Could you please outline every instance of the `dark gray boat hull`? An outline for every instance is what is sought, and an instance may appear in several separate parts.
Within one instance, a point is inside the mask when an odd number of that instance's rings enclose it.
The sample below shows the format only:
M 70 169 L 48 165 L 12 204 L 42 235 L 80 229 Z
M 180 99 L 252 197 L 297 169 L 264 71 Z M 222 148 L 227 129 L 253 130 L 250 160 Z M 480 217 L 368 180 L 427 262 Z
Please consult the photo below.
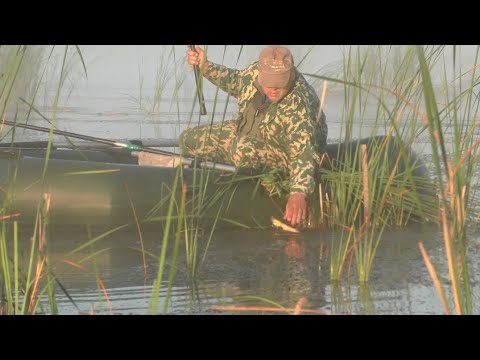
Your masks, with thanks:
M 97 225 L 115 226 L 125 224 L 165 222 L 166 217 L 177 216 L 180 203 L 182 188 L 186 188 L 186 213 L 192 224 L 209 226 L 214 223 L 218 226 L 236 224 L 250 227 L 269 226 L 271 216 L 281 218 L 284 205 L 279 199 L 269 197 L 257 181 L 246 176 L 210 170 L 192 169 L 179 169 L 134 165 L 135 159 L 126 151 L 110 150 L 94 151 L 52 150 L 44 175 L 46 149 L 22 149 L 19 156 L 18 151 L 4 151 L 0 159 L 0 184 L 4 190 L 2 198 L 6 214 L 19 214 L 17 220 L 33 224 L 37 215 L 38 206 L 46 194 L 51 194 L 51 203 L 49 211 L 49 222 L 54 224 Z M 370 147 L 379 145 L 385 137 L 375 137 L 347 143 L 329 145 L 327 149 L 330 161 L 323 163 L 328 170 L 332 162 L 350 161 L 359 154 L 358 145 L 365 142 Z M 426 166 L 413 152 L 409 152 L 406 164 L 402 159 L 399 168 L 414 165 L 413 173 L 416 178 L 424 180 L 427 176 Z M 398 146 L 392 143 L 384 154 L 389 158 L 395 159 L 399 153 Z M 170 201 L 175 182 L 177 183 L 173 211 L 169 213 Z

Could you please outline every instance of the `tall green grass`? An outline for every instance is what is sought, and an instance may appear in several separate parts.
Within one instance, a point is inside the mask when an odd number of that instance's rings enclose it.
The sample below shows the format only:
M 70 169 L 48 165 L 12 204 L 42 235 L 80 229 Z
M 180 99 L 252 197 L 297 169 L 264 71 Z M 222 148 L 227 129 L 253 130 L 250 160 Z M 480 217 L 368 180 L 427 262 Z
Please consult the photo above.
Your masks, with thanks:
M 161 284 L 163 280 L 163 274 L 168 246 L 168 242 L 170 235 L 169 230 L 172 222 L 176 196 L 176 190 L 179 183 L 180 183 L 181 167 L 178 167 L 172 189 L 172 192 L 170 197 L 165 229 L 163 235 L 161 252 L 160 256 L 157 276 L 153 284 L 152 292 L 149 304 L 149 308 L 148 312 L 154 315 L 157 311 L 160 294 Z M 180 216 L 178 216 L 178 223 L 181 227 L 182 221 L 182 214 L 184 213 L 185 205 L 184 195 L 182 195 L 182 200 L 180 206 Z M 168 304 L 168 297 L 165 302 L 164 311 L 166 311 Z M 176 235 L 176 241 L 179 242 L 179 237 Z M 176 230 L 179 234 L 180 228 Z
M 385 163 L 385 157 L 381 155 L 391 145 L 387 144 L 368 148 L 368 163 L 360 166 L 362 158 L 360 149 L 352 150 L 353 157 L 342 164 L 334 164 L 331 171 L 322 171 L 323 187 L 328 193 L 320 196 L 323 219 L 318 222 L 345 230 L 332 247 L 331 280 L 339 281 L 354 252 L 357 265 L 357 274 L 359 282 L 367 282 L 377 247 L 386 225 L 402 226 L 411 221 L 437 222 L 442 228 L 451 287 L 451 296 L 456 314 L 473 313 L 472 292 L 469 279 L 466 228 L 479 220 L 478 182 L 475 178 L 479 163 L 478 116 L 478 97 L 475 93 L 479 83 L 478 70 L 478 49 L 473 63 L 466 72 L 459 63 L 461 49 L 454 46 L 451 54 L 453 69 L 446 67 L 446 48 L 442 46 L 388 48 L 373 47 L 361 48 L 348 47 L 345 52 L 342 74 L 336 78 L 312 75 L 317 78 L 343 87 L 344 108 L 340 139 L 347 142 L 356 137 L 386 135 L 387 143 L 395 138 L 415 149 L 419 147 L 417 141 L 426 132 L 429 138 L 428 145 L 423 151 L 431 153 L 433 166 L 429 170 L 435 174 L 430 185 L 439 196 L 425 196 L 420 190 L 424 185 L 414 179 L 412 169 L 399 169 L 396 164 L 409 156 L 409 151 L 401 146 L 393 165 Z M 434 86 L 432 77 L 433 72 L 441 74 L 441 84 Z M 439 277 L 435 275 L 436 285 L 440 290 Z M 364 168 L 368 168 L 368 176 L 363 173 Z
M 439 192 L 439 207 L 452 293 L 455 312 L 459 314 L 471 314 L 473 310 L 472 293 L 468 268 L 468 243 L 466 233 L 469 208 L 478 214 L 478 200 L 472 197 L 472 189 L 474 185 L 479 185 L 475 178 L 479 162 L 479 148 L 480 142 L 475 136 L 479 129 L 477 117 L 478 113 L 478 97 L 475 90 L 480 83 L 477 71 L 479 48 L 477 50 L 473 67 L 468 72 L 463 72 L 456 63 L 459 50 L 456 46 L 452 51 L 454 80 L 449 79 L 446 68 L 443 69 L 443 90 L 440 94 L 433 85 L 431 73 L 428 66 L 426 49 L 417 45 L 416 50 L 419 61 L 422 80 L 427 122 L 426 127 L 429 133 Z M 471 209 L 472 202 L 477 208 Z M 450 141 L 446 140 L 450 131 Z M 445 104 L 442 109 L 438 104 Z
M 346 144 L 345 162 L 333 162 L 327 170 L 322 170 L 323 187 L 328 194 L 319 194 L 319 201 L 324 202 L 314 210 L 314 216 L 319 216 L 318 207 L 325 209 L 319 222 L 348 231 L 335 246 L 332 255 L 331 280 L 340 280 L 339 271 L 345 268 L 344 263 L 355 255 L 359 282 L 368 282 L 376 251 L 386 226 L 403 226 L 411 221 L 428 222 L 438 222 L 436 197 L 432 194 L 425 194 L 425 188 L 433 188 L 426 182 L 428 175 L 420 180 L 414 176 L 415 164 L 411 158 L 411 151 L 417 149 L 416 138 L 423 124 L 419 119 L 419 103 L 422 94 L 421 77 L 414 50 L 410 48 L 388 47 L 352 47 L 345 48 L 342 70 L 336 78 L 310 74 L 314 78 L 327 81 L 344 94 L 342 118 L 340 126 L 340 140 Z M 355 148 L 349 148 L 352 140 L 380 135 L 384 137 L 362 149 L 359 143 L 352 143 Z M 427 55 L 429 66 L 435 65 L 443 48 L 432 48 Z
M 20 261 L 19 254 L 19 231 L 17 221 L 12 223 L 7 221 L 12 216 L 9 212 L 10 198 L 3 196 L 2 203 L 2 213 L 6 214 L 2 219 L 1 256 L 1 272 L 0 281 L 3 295 L 1 300 L 4 313 L 15 314 L 58 313 L 58 308 L 56 300 L 56 284 L 60 284 L 49 256 L 48 245 L 49 213 L 51 194 L 46 188 L 42 198 L 38 199 L 37 214 L 30 246 L 29 255 L 26 260 L 26 270 L 22 269 L 25 261 Z M 14 47 L 6 47 L 0 48 L 1 92 L 2 113 L 4 117 L 10 116 L 14 113 L 14 119 L 28 120 L 32 111 L 39 112 L 34 104 L 54 48 L 53 46 L 47 59 L 43 58 L 47 48 L 22 46 Z M 68 76 L 66 69 L 69 47 L 64 47 L 62 65 L 59 73 L 57 89 L 53 105 L 53 115 L 51 123 L 52 131 L 55 125 L 56 112 L 63 87 Z M 43 181 L 48 167 L 49 151 L 51 147 L 52 133 L 50 133 L 49 142 L 42 175 L 39 181 Z M 3 133 L 2 139 L 11 133 L 11 141 L 15 141 L 15 126 Z M 49 306 L 48 312 L 41 304 L 41 299 L 44 293 L 47 297 Z M 78 55 L 86 70 L 82 55 L 78 46 L 73 57 Z M 11 181 L 11 187 L 15 182 L 16 170 L 11 174 L 7 174 Z M 8 246 L 9 240 L 9 235 L 13 230 L 13 249 Z M 27 110 L 22 113 L 21 108 Z

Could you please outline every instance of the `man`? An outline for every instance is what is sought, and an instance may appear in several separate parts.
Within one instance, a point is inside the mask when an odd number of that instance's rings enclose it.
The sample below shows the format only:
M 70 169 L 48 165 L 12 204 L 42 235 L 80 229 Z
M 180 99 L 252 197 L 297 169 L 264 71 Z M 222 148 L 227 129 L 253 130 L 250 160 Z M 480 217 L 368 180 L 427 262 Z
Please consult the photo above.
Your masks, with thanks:
M 279 46 L 269 46 L 261 51 L 258 62 L 255 62 L 243 70 L 230 69 L 207 60 L 204 50 L 195 44 L 195 51 L 189 49 L 187 53 L 189 66 L 198 65 L 205 78 L 238 100 L 238 118 L 222 124 L 206 125 L 187 129 L 180 135 L 180 146 L 182 155 L 192 157 L 196 156 L 207 157 L 213 161 L 233 164 L 239 166 L 258 168 L 264 166 L 274 169 L 284 169 L 288 172 L 290 188 L 284 218 L 295 227 L 307 218 L 307 197 L 315 191 L 315 173 L 326 147 L 327 127 L 324 112 L 319 113 L 320 101 L 314 90 L 296 69 L 290 49 Z

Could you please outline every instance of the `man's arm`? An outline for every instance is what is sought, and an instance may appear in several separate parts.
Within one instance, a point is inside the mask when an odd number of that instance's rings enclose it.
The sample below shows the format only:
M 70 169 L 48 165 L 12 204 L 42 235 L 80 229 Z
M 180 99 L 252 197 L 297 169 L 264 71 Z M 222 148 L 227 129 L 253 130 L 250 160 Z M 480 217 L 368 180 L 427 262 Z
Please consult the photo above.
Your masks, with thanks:
M 231 69 L 224 66 L 208 61 L 205 65 L 204 72 L 204 77 L 224 91 L 236 98 L 238 98 L 240 94 L 242 87 L 242 83 L 243 71 L 241 70 Z
M 238 98 L 242 88 L 242 81 L 243 71 L 228 68 L 224 66 L 216 64 L 208 60 L 205 52 L 199 45 L 193 45 L 194 49 L 189 47 L 187 51 L 187 61 L 190 66 L 199 66 L 204 77 L 217 86 L 232 96 Z
M 314 133 L 314 127 L 311 119 L 309 116 L 308 111 L 300 106 L 296 112 L 292 110 L 286 131 L 289 142 L 289 148 L 291 164 L 290 183 L 290 193 L 302 193 L 309 196 L 315 189 L 315 179 L 314 174 L 316 166 L 316 162 L 318 155 L 315 150 L 313 135 Z
M 311 113 L 311 109 L 304 104 L 300 99 L 296 99 L 291 105 L 284 109 L 285 123 L 286 127 L 285 132 L 287 136 L 288 146 L 291 163 L 290 178 L 290 195 L 285 210 L 284 219 L 291 222 L 294 226 L 306 219 L 307 211 L 307 198 L 315 189 L 315 172 L 318 155 L 315 150 L 314 138 L 315 124 L 316 117 Z

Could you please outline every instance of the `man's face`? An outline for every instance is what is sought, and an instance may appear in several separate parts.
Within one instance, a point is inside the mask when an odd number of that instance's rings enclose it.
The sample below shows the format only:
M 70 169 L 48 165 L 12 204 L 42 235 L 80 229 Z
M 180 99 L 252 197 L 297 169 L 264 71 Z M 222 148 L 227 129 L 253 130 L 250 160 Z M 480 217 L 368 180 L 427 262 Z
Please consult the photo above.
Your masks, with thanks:
M 277 101 L 283 98 L 288 92 L 288 88 L 286 87 L 280 87 L 282 88 L 276 87 L 272 87 L 262 86 L 262 90 L 266 95 L 272 102 Z

